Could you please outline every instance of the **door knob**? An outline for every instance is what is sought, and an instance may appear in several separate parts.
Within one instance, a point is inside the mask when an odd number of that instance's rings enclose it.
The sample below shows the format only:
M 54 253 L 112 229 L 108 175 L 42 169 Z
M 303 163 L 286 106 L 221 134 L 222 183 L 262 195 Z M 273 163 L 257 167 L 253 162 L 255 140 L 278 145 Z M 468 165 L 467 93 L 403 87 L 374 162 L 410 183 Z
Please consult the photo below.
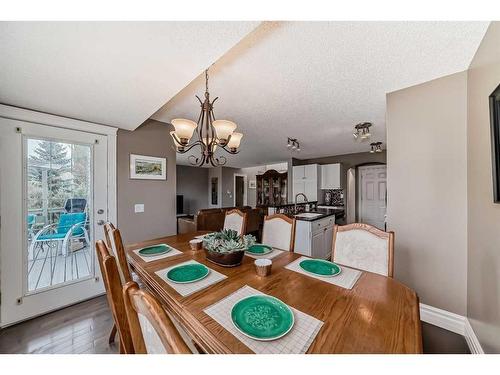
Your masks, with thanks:
M 99 214 L 103 214 L 104 212 L 104 210 L 102 209 L 98 209 L 97 212 Z
M 101 226 L 104 225 L 104 220 L 99 220 L 98 219 L 97 224 Z

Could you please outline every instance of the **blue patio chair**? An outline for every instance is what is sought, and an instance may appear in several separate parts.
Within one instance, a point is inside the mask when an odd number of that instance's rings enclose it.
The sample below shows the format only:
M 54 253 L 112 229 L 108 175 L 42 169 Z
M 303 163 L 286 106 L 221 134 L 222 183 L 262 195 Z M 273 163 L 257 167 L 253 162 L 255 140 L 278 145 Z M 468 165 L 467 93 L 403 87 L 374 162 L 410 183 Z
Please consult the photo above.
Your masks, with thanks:
M 51 224 L 46 226 L 36 233 L 30 245 L 30 251 L 33 252 L 37 245 L 42 245 L 46 244 L 50 246 L 54 244 L 61 247 L 61 251 L 64 256 L 69 255 L 69 248 L 73 239 L 84 239 L 87 245 L 90 244 L 90 240 L 86 226 L 86 221 L 87 217 L 86 213 L 82 212 L 80 213 L 69 213 L 60 215 L 58 223 Z
M 36 221 L 36 215 L 34 214 L 28 214 L 27 217 L 27 223 L 28 235 L 28 239 L 31 239 L 33 236 L 33 227 Z

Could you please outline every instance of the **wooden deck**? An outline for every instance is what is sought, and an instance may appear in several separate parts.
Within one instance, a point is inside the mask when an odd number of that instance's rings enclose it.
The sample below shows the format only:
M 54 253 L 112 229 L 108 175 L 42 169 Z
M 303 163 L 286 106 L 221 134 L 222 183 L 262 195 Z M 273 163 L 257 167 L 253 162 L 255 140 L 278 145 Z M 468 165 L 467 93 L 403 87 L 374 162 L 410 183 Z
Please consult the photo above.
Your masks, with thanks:
M 67 257 L 57 253 L 57 249 L 46 246 L 44 249 L 39 248 L 35 249 L 34 254 L 28 254 L 28 291 L 30 292 L 86 277 L 91 274 L 92 266 L 92 257 L 88 246 L 72 252 Z

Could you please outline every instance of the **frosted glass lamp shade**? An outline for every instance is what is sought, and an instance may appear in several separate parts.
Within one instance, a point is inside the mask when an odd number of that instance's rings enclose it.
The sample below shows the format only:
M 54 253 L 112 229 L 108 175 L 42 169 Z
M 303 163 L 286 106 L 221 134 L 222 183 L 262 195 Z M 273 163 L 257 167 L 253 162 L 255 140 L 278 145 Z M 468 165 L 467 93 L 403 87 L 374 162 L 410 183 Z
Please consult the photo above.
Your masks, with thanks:
M 228 140 L 229 136 L 232 135 L 237 126 L 234 122 L 226 120 L 215 120 L 212 124 L 216 132 L 218 139 L 224 143 Z
M 231 137 L 227 145 L 230 149 L 237 149 L 240 145 L 241 140 L 244 134 L 235 132 L 231 135 Z
M 181 140 L 181 143 L 188 143 L 192 136 L 194 131 L 197 127 L 197 124 L 193 121 L 185 119 L 173 119 L 171 122 L 175 129 L 174 133 L 177 137 L 177 138 Z

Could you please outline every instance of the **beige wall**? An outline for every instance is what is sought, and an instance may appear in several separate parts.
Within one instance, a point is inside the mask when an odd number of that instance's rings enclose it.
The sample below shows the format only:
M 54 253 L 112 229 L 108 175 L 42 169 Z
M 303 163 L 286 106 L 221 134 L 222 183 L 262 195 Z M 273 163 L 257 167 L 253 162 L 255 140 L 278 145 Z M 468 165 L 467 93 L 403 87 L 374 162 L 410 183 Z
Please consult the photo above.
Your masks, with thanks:
M 388 228 L 396 232 L 395 251 L 395 277 L 415 290 L 419 295 L 421 302 L 462 315 L 466 315 L 467 249 L 467 177 L 466 140 L 467 72 L 462 72 L 388 94 L 387 105 Z
M 159 237 L 176 233 L 176 156 L 168 125 L 156 121 L 150 120 L 134 131 L 119 130 L 117 136 L 117 223 L 126 244 Z M 143 180 L 130 180 L 129 175 L 129 157 L 130 153 L 167 158 L 167 181 Z M 135 203 L 143 203 L 145 207 L 145 213 L 134 213 L 134 207 Z
M 500 83 L 500 22 L 494 22 L 490 26 L 471 64 L 468 74 L 468 211 L 468 316 L 474 330 L 485 352 L 500 353 L 500 204 L 493 204 L 491 145 L 488 97 Z

